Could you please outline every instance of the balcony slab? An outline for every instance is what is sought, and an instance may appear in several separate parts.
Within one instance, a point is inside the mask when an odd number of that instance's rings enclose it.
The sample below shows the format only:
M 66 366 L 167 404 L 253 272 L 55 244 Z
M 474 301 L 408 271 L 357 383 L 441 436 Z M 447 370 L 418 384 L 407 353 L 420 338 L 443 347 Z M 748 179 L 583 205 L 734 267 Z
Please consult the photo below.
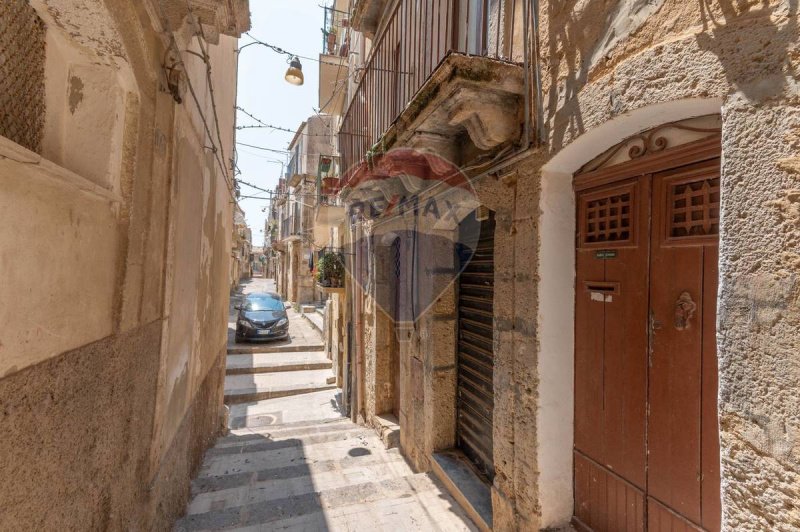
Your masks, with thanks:
M 396 147 L 427 148 L 458 164 L 473 159 L 476 155 L 496 153 L 508 146 L 519 143 L 523 129 L 524 117 L 524 78 L 522 65 L 490 58 L 451 52 L 444 59 L 382 138 L 382 148 L 386 150 Z M 463 140 L 469 141 L 465 147 Z

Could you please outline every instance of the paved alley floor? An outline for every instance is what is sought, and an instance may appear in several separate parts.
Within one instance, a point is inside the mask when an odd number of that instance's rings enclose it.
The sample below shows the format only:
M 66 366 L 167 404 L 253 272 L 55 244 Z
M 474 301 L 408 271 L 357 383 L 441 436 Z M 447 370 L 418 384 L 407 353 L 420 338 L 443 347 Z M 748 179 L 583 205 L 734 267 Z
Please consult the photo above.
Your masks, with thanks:
M 192 497 L 185 516 L 176 523 L 175 531 L 220 530 L 255 531 L 464 531 L 477 529 L 457 504 L 431 475 L 413 472 L 397 449 L 387 450 L 374 430 L 354 424 L 340 413 L 342 392 L 329 382 L 333 374 L 316 329 L 295 334 L 309 321 L 297 314 L 290 321 L 291 341 L 280 346 L 256 344 L 251 352 L 229 348 L 226 382 L 226 402 L 230 409 L 229 434 L 220 438 L 206 454 L 197 478 L 192 482 Z M 259 279 L 243 285 L 245 292 L 275 290 L 267 280 Z

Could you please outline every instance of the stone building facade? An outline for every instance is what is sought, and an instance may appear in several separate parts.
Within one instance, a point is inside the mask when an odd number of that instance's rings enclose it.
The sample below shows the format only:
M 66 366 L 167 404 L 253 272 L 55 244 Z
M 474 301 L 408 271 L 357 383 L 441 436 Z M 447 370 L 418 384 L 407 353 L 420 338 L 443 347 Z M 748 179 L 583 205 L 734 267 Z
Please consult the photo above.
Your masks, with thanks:
M 205 450 L 225 425 L 222 405 L 234 197 L 232 167 L 237 38 L 250 27 L 247 0 L 214 3 L 189 1 L 9 0 L 0 6 L 2 117 L 0 121 L 0 256 L 3 280 L 0 284 L 0 454 L 0 530 L 164 530 L 184 510 L 189 493 L 189 481 Z
M 231 253 L 231 262 L 230 285 L 231 291 L 235 290 L 241 281 L 245 279 L 249 279 L 253 274 L 253 267 L 251 259 L 252 251 L 252 230 L 247 226 L 244 212 L 237 203 L 234 207 L 234 214 Z
M 500 530 L 557 529 L 568 525 L 597 530 L 725 529 L 736 530 L 792 529 L 800 526 L 798 464 L 798 318 L 798 154 L 800 150 L 798 9 L 794 2 L 633 2 L 455 2 L 425 2 L 421 12 L 409 2 L 355 1 L 349 14 L 351 61 L 340 132 L 343 165 L 354 167 L 341 192 L 352 227 L 350 345 L 353 416 L 385 431 L 384 414 L 396 414 L 401 449 L 418 470 L 432 470 L 452 489 L 480 525 Z M 363 213 L 356 181 L 403 147 L 438 156 L 461 167 L 480 205 L 457 219 L 480 220 L 479 257 L 490 269 L 469 270 L 482 292 L 451 273 L 464 267 L 441 242 L 459 242 L 456 225 L 435 227 L 442 240 L 386 239 L 388 221 Z M 398 324 L 383 302 L 395 296 L 406 309 L 423 291 L 435 295 L 428 310 Z M 374 186 L 386 203 L 399 192 Z M 483 415 L 467 413 L 476 403 L 484 406 Z
M 315 284 L 314 271 L 318 253 L 314 240 L 315 210 L 318 198 L 318 184 L 323 160 L 330 160 L 335 153 L 333 122 L 329 115 L 314 115 L 300 125 L 289 146 L 291 157 L 284 181 L 278 185 L 274 195 L 278 222 L 277 236 L 275 241 L 279 251 L 277 285 L 282 297 L 296 304 L 312 303 L 323 299 Z

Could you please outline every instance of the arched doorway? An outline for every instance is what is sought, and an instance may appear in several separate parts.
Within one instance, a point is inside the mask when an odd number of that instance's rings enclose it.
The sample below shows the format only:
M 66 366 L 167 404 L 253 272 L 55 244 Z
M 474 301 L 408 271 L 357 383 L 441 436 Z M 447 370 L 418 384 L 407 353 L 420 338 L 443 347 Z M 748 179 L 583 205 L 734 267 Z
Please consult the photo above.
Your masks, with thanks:
M 574 523 L 586 530 L 718 530 L 720 525 L 719 454 L 717 413 L 716 308 L 719 219 L 720 141 L 716 115 L 662 126 L 624 141 L 586 164 L 574 177 L 576 212 L 574 466 Z

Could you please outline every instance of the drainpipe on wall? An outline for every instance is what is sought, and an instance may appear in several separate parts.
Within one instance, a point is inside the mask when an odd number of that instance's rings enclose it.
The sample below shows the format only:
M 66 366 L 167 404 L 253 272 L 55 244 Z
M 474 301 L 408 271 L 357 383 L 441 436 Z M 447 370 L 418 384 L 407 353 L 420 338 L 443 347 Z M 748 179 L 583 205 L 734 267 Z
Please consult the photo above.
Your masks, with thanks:
M 523 134 L 523 140 L 519 149 L 507 155 L 501 153 L 496 159 L 488 163 L 489 167 L 476 175 L 469 181 L 474 181 L 483 177 L 488 174 L 497 172 L 527 157 L 530 148 L 542 145 L 545 140 L 544 117 L 542 97 L 539 51 L 539 0 L 524 0 L 523 5 L 523 28 L 524 50 L 523 55 L 524 83 L 524 110 L 525 118 Z M 534 107 L 536 119 L 535 135 L 531 135 L 531 111 Z M 531 62 L 531 49 L 533 53 L 533 66 Z M 531 67 L 533 67 L 533 79 L 531 79 Z
M 361 244 L 363 236 L 363 227 L 360 223 L 355 225 L 356 237 L 356 256 L 357 288 L 359 293 L 356 299 L 356 373 L 356 407 L 352 415 L 356 422 L 360 414 L 363 419 L 364 401 L 364 345 L 363 341 L 364 329 L 363 317 L 364 299 L 363 267 L 364 253 Z

